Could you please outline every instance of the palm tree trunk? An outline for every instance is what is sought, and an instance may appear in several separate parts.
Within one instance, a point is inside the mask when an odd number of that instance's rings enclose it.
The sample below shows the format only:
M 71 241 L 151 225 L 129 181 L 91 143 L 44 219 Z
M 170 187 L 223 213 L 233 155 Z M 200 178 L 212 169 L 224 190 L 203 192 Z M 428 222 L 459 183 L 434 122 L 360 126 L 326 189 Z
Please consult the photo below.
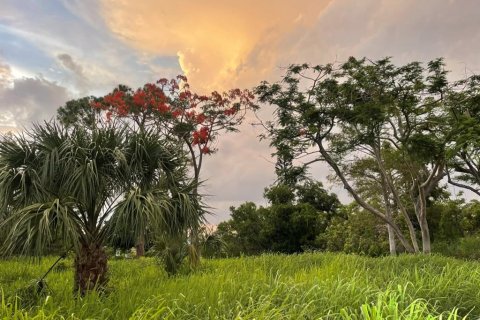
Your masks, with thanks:
M 75 270 L 74 285 L 74 292 L 78 293 L 83 297 L 87 292 L 96 288 L 101 288 L 105 286 L 108 280 L 107 275 L 108 266 L 107 265 L 107 256 L 102 246 L 98 244 L 93 243 L 91 244 L 82 244 L 79 252 L 77 252 L 74 263 Z
M 138 238 L 135 246 L 136 250 L 136 256 L 137 258 L 142 257 L 145 255 L 145 238 L 144 234 L 141 234 Z

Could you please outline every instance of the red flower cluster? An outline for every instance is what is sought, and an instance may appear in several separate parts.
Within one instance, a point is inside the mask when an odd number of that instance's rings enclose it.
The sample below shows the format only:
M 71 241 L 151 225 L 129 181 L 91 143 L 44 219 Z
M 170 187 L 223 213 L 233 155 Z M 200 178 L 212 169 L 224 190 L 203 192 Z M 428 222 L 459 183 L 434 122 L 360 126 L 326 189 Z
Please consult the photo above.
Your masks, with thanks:
M 157 110 L 161 113 L 166 113 L 170 111 L 170 107 L 164 103 L 160 103 L 159 105 L 158 103 Z
M 125 92 L 118 90 L 104 97 L 103 103 L 104 107 L 104 109 L 113 108 L 119 116 L 126 116 L 129 112 L 130 110 L 124 99 Z
M 135 91 L 128 89 L 116 89 L 98 102 L 91 102 L 91 107 L 105 112 L 107 121 L 111 121 L 112 117 L 134 117 L 141 113 L 152 123 L 161 124 L 167 130 L 174 130 L 179 123 L 185 123 L 192 127 L 191 136 L 191 144 L 199 146 L 200 154 L 209 154 L 213 152 L 207 145 L 217 137 L 218 133 L 226 129 L 234 123 L 241 123 L 244 115 L 238 113 L 245 108 L 254 107 L 251 101 L 254 97 L 250 91 L 246 90 L 235 89 L 222 93 L 214 91 L 209 95 L 200 95 L 191 91 L 186 77 L 181 75 L 173 79 L 160 79 L 155 83 L 148 83 Z
M 201 130 L 195 131 L 193 133 L 193 139 L 192 144 L 195 145 L 200 144 L 204 144 L 208 141 L 209 135 L 209 128 L 205 126 L 199 129 Z
M 133 102 L 136 106 L 140 107 L 145 110 L 146 108 L 146 94 L 144 90 L 138 89 L 133 96 Z
M 178 110 L 174 110 L 172 113 L 173 118 L 178 118 L 181 114 L 182 116 L 182 111 Z
M 192 95 L 190 91 L 182 91 L 179 95 L 179 99 L 182 100 L 186 100 L 190 99 Z
M 236 114 L 238 110 L 236 107 L 234 107 L 224 110 L 224 115 L 229 116 Z
M 205 146 L 201 148 L 201 153 L 204 154 L 210 154 L 211 152 L 210 148 L 206 146 Z
M 200 114 L 199 115 L 198 114 L 196 118 L 196 122 L 197 124 L 201 124 L 206 120 L 206 116 L 204 114 Z
M 91 103 L 90 101 L 90 106 L 95 109 L 104 109 L 104 107 L 102 103 L 101 102 L 97 102 L 93 101 Z

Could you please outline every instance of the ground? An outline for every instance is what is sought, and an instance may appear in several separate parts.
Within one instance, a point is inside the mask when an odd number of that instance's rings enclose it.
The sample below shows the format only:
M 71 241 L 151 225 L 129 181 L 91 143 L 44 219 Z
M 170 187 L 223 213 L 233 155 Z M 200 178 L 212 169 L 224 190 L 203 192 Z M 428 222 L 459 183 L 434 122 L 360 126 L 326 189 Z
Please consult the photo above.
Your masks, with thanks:
M 435 319 L 460 319 L 464 317 L 475 319 L 480 316 L 480 275 L 480 264 L 438 256 L 407 255 L 396 257 L 372 258 L 350 255 L 326 253 L 308 253 L 297 255 L 267 255 L 227 259 L 204 260 L 201 269 L 191 273 L 185 268 L 178 276 L 169 278 L 154 258 L 110 260 L 110 286 L 104 294 L 90 294 L 83 298 L 74 298 L 72 292 L 73 276 L 69 261 L 47 277 L 48 294 L 36 300 L 25 294 L 25 289 L 49 267 L 55 258 L 45 258 L 39 262 L 23 259 L 0 261 L 0 286 L 3 292 L 0 307 L 0 318 L 33 319 L 166 319 L 395 319 Z M 23 300 L 11 304 L 15 292 L 24 295 Z

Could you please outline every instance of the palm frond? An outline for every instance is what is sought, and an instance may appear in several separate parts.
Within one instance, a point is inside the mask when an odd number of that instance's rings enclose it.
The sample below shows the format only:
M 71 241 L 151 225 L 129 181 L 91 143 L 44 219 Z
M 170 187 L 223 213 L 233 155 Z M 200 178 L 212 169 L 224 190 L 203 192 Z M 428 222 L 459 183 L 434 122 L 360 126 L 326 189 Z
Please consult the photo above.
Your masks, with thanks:
M 33 204 L 14 212 L 5 220 L 0 224 L 0 228 L 7 226 L 11 227 L 6 236 L 10 240 L 5 243 L 3 250 L 4 254 L 9 254 L 17 252 L 39 255 L 43 253 L 59 234 L 62 237 L 65 244 L 72 243 L 77 243 L 81 236 L 83 227 L 81 222 L 76 215 L 72 215 L 71 212 L 73 203 L 63 202 L 58 199 L 55 199 L 49 202 Z

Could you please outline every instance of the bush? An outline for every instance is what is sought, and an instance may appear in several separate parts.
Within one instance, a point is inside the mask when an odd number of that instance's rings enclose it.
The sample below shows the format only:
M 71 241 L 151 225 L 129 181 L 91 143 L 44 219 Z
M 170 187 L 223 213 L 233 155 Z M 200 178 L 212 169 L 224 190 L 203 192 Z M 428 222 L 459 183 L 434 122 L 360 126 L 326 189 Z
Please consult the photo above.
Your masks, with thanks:
M 470 235 L 451 241 L 437 241 L 433 243 L 433 251 L 440 254 L 457 258 L 473 260 L 480 260 L 480 234 L 476 234 L 474 235 Z

